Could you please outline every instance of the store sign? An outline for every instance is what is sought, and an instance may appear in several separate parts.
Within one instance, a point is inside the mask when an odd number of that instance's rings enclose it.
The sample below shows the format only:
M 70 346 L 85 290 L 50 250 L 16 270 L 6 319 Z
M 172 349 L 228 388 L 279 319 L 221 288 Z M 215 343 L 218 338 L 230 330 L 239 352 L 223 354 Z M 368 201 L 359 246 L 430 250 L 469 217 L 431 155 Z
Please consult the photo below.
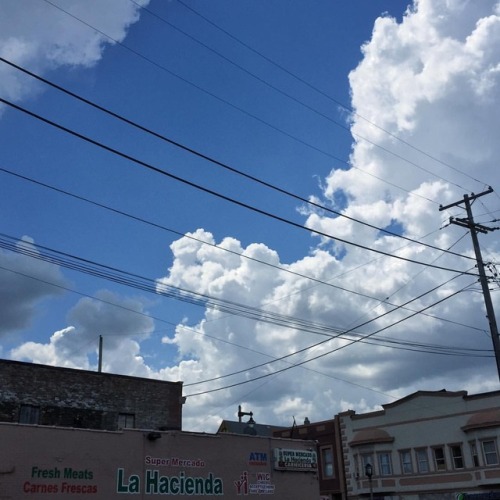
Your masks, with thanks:
M 307 471 L 316 472 L 318 467 L 317 462 L 317 452 L 310 450 L 300 450 L 276 448 L 274 450 L 274 468 L 278 470 L 300 471 L 304 472 Z
M 248 460 L 248 464 L 254 466 L 266 466 L 267 464 L 267 453 L 261 452 L 250 452 Z
M 219 496 L 223 495 L 223 480 L 210 472 L 205 475 L 189 475 L 182 471 L 177 474 L 171 475 L 162 475 L 159 470 L 151 469 L 146 469 L 143 480 L 139 474 L 127 474 L 124 469 L 120 468 L 117 471 L 117 493 L 122 494 L 136 494 L 144 492 L 147 495 L 182 495 Z
M 234 485 L 236 489 L 236 493 L 238 496 L 243 495 L 274 495 L 275 491 L 275 485 L 272 481 L 271 473 L 267 472 L 263 472 L 249 475 L 248 471 L 244 471 L 238 480 L 234 481 Z
M 57 467 L 48 468 L 40 467 L 33 465 L 31 469 L 30 479 L 23 483 L 22 490 L 25 495 L 34 494 L 68 494 L 72 495 L 77 494 L 97 494 L 98 490 L 97 486 L 94 482 L 94 472 L 90 469 L 76 469 L 69 467 L 65 467 L 61 468 Z

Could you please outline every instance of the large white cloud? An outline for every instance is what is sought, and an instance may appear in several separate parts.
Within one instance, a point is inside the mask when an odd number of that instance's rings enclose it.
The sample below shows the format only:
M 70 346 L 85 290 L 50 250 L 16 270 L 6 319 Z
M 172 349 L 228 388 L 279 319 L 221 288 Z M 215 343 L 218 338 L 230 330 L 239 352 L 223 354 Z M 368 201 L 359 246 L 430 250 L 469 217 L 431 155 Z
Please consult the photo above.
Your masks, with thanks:
M 407 13 L 400 24 L 390 16 L 377 19 L 372 38 L 363 48 L 363 60 L 350 76 L 353 108 L 352 127 L 354 138 L 350 170 L 335 170 L 328 176 L 324 193 L 326 200 L 348 199 L 346 205 L 337 206 L 348 215 L 382 228 L 397 223 L 403 234 L 441 248 L 450 248 L 472 255 L 469 236 L 459 247 L 453 246 L 465 231 L 454 226 L 440 230 L 446 215 L 439 212 L 439 205 L 460 200 L 465 193 L 482 191 L 486 182 L 494 185 L 498 179 L 496 161 L 500 154 L 500 145 L 494 136 L 500 128 L 500 116 L 495 111 L 500 104 L 499 72 L 500 68 L 500 5 L 497 1 L 473 2 L 468 1 L 440 2 L 420 0 Z M 173 247 L 175 262 L 168 279 L 179 285 L 197 285 L 197 290 L 246 301 L 273 311 L 344 329 L 353 328 L 395 307 L 387 304 L 403 304 L 444 283 L 437 291 L 408 304 L 409 309 L 397 311 L 360 329 L 363 334 L 370 334 L 444 298 L 455 293 L 453 298 L 379 334 L 401 343 L 394 349 L 361 342 L 330 354 L 313 363 L 246 386 L 194 398 L 191 404 L 224 409 L 239 401 L 248 401 L 255 413 L 268 422 L 311 413 L 314 419 L 325 418 L 346 407 L 362 410 L 421 389 L 465 389 L 476 391 L 497 388 L 494 359 L 414 353 L 415 346 L 400 345 L 405 341 L 430 345 L 492 349 L 482 298 L 473 276 L 450 280 L 454 273 L 417 266 L 324 239 L 323 248 L 287 267 L 362 295 L 356 295 L 270 269 L 266 270 L 264 290 L 243 270 L 250 266 L 232 261 L 225 264 L 203 252 L 192 242 L 182 240 Z M 209 334 L 277 357 L 322 340 L 299 330 L 278 328 L 268 324 L 252 325 L 209 311 L 205 320 L 194 326 L 200 334 Z M 345 218 L 333 218 L 311 212 L 306 224 L 323 232 L 410 259 L 459 270 L 474 269 L 474 261 L 451 256 L 377 232 Z M 174 341 L 189 356 L 182 378 L 187 382 L 233 372 L 266 361 L 265 356 L 229 346 L 179 327 Z M 193 389 L 233 383 L 287 366 L 283 362 Z M 346 341 L 334 340 L 287 361 L 299 362 L 343 346 Z M 500 254 L 494 238 L 484 240 L 483 252 L 494 262 Z M 182 246 L 187 251 L 181 255 L 175 251 Z

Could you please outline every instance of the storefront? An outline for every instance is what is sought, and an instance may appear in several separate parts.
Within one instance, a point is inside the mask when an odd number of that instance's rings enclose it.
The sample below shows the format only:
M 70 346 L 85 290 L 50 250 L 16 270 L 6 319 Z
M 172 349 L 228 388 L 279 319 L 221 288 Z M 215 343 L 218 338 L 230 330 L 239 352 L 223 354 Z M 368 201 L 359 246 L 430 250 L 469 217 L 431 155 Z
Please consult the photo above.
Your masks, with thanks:
M 54 499 L 67 497 L 73 499 L 100 499 L 149 498 L 153 496 L 221 497 L 226 499 L 266 495 L 282 500 L 319 498 L 317 460 L 314 442 L 229 434 L 214 435 L 171 431 L 164 432 L 133 430 L 114 432 L 13 424 L 0 424 L 0 441 L 3 449 L 0 458 L 0 499 Z

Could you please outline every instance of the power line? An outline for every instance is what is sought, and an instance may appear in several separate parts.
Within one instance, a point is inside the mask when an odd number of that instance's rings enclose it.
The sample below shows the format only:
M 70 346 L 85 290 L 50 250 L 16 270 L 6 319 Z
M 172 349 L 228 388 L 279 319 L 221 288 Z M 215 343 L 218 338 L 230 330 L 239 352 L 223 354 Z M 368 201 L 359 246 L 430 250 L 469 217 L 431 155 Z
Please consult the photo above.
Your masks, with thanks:
M 159 20 L 205 48 L 215 54 L 226 62 L 236 67 L 259 82 L 286 97 L 297 104 L 331 122 L 350 134 L 398 158 L 408 162 L 423 171 L 438 178 L 463 189 L 463 187 L 438 175 L 434 172 L 424 168 L 416 163 L 412 162 L 382 146 L 352 131 L 350 127 L 338 121 L 308 105 L 262 78 L 248 70 L 239 64 L 233 61 L 219 52 L 173 24 L 146 7 L 141 6 L 132 0 L 129 0 L 143 10 Z M 398 140 L 401 140 L 396 136 L 379 127 L 377 127 Z M 400 141 L 409 146 L 405 141 Z M 370 124 L 376 126 L 371 121 Z M 49 0 L 44 1 L 51 3 Z M 461 173 L 458 169 L 454 169 Z M 429 155 L 432 159 L 436 160 Z
M 464 273 L 461 271 L 445 267 L 418 261 L 393 254 L 330 235 L 321 231 L 308 227 L 272 213 L 240 201 L 200 185 L 176 175 L 162 169 L 102 143 L 39 115 L 1 97 L 0 102 L 8 105 L 28 115 L 84 141 L 94 145 L 113 154 L 147 169 L 172 179 L 208 194 L 224 200 L 246 209 L 292 226 L 342 243 L 407 262 L 456 273 Z M 470 257 L 459 255 L 461 257 L 470 259 Z M 474 275 L 473 273 L 465 272 L 467 274 Z
M 123 211 L 56 187 L 40 181 L 4 168 L 0 166 L 0 171 L 39 186 L 92 205 L 110 212 L 153 227 L 159 229 L 169 232 L 178 236 L 187 238 L 191 240 L 231 254 L 247 260 L 255 262 L 291 275 L 311 281 L 319 285 L 323 285 L 364 298 L 380 301 L 380 298 L 374 297 L 367 294 L 345 288 L 323 280 L 310 276 L 264 261 L 255 258 L 245 254 L 237 252 L 228 248 L 202 240 L 191 235 L 139 217 Z M 394 305 L 384 300 L 388 305 Z
M 62 285 L 53 283 L 15 270 L 0 266 L 1 270 L 25 277 L 78 295 L 118 308 L 153 319 L 160 322 L 168 324 L 175 327 L 177 325 L 162 318 L 156 317 L 144 312 L 135 310 L 117 303 L 106 300 L 96 296 L 84 293 Z M 206 333 L 202 333 L 185 325 L 181 325 L 183 329 L 192 331 L 195 334 L 210 338 L 216 341 L 228 344 L 252 352 L 270 357 L 270 355 L 245 346 L 216 337 Z M 306 366 L 302 366 L 303 369 L 316 373 L 323 376 L 368 390 L 376 393 L 385 394 L 372 388 L 363 385 L 358 383 L 316 370 Z M 471 354 L 477 349 L 470 349 L 471 353 L 469 356 L 480 356 L 480 354 L 475 355 Z M 125 336 L 134 335 L 140 335 L 141 333 L 128 334 Z M 440 346 L 444 349 L 447 347 Z M 226 378 L 224 376 L 220 378 Z
M 34 179 L 11 171 L 0 166 L 0 171 L 39 186 L 92 205 L 110 212 L 153 227 L 197 242 L 239 257 L 251 261 L 273 268 L 281 272 L 311 281 L 317 285 L 323 285 L 364 298 L 383 303 L 390 306 L 396 305 L 388 301 L 388 298 L 381 299 L 370 295 L 336 285 L 331 282 L 326 281 L 291 270 L 250 256 L 198 238 L 193 236 L 130 214 L 76 194 L 61 189 Z M 463 327 L 480 331 L 484 330 L 470 325 L 463 324 L 449 319 L 423 313 L 425 315 L 433 319 Z M 347 270 L 344 274 L 363 266 L 357 266 L 356 268 Z M 11 240 L 15 241 L 15 238 L 8 236 Z M 413 312 L 411 309 L 405 308 L 406 309 Z
M 338 290 L 344 292 L 386 304 L 390 306 L 396 306 L 386 298 L 382 300 L 364 293 L 342 287 L 326 281 L 310 276 L 299 273 L 290 269 L 279 266 L 224 247 L 195 237 L 189 234 L 184 233 L 150 221 L 120 210 L 116 209 L 95 201 L 34 179 L 11 171 L 0 166 L 0 171 L 39 186 L 92 205 L 110 212 L 153 227 L 197 242 L 239 257 L 277 270 L 281 272 L 311 281 L 317 285 L 324 285 Z M 433 319 L 463 327 L 484 331 L 471 325 L 466 325 L 452 320 L 423 313 Z M 15 238 L 9 236 L 8 239 L 15 240 Z M 359 267 L 345 271 L 350 272 Z
M 172 285 L 163 285 L 159 287 L 156 281 L 136 274 L 65 253 L 57 251 L 41 245 L 27 244 L 20 244 L 12 237 L 0 234 L 0 247 L 13 252 L 61 266 L 70 269 L 120 284 L 203 307 L 215 308 L 221 311 L 254 320 L 319 335 L 327 336 L 328 340 L 332 338 L 331 333 L 337 335 L 342 334 L 343 330 L 323 324 L 276 313 L 199 293 Z M 405 306 L 423 295 L 413 299 L 402 305 L 395 305 L 392 310 L 383 314 L 379 318 L 393 311 L 407 308 Z M 363 326 L 375 320 L 373 319 L 361 324 Z
M 298 75 L 243 41 L 208 18 L 181 0 L 177 0 L 177 2 L 215 28 L 236 42 L 303 84 L 339 106 L 346 111 L 368 123 L 401 143 L 444 166 L 448 167 L 456 172 L 461 174 L 480 184 L 487 185 L 487 184 L 423 150 L 384 128 L 355 111 L 352 107 L 336 99 Z M 148 12 L 174 28 L 178 30 L 176 26 L 160 17 L 149 9 L 139 4 L 134 0 L 129 0 L 134 4 L 141 9 Z M 194 39 L 191 35 L 185 34 L 191 38 Z M 208 50 L 214 50 L 207 46 Z M 201 44 L 206 45 L 201 42 L 197 40 Z
M 304 331 L 321 335 L 327 335 L 327 332 L 336 332 L 340 330 L 330 326 L 268 311 L 254 307 L 181 288 L 173 285 L 159 284 L 156 280 L 110 266 L 97 263 L 93 261 L 48 248 L 41 245 L 15 244 L 15 239 L 9 236 L 0 234 L 0 247 L 16 253 L 55 264 L 70 269 L 145 291 L 175 299 L 195 305 L 216 309 L 224 312 L 255 320 Z
M 376 230 L 391 236 L 395 237 L 439 251 L 447 251 L 429 244 L 424 243 L 405 236 L 371 224 L 315 202 L 309 198 L 305 198 L 292 192 L 247 173 L 211 157 L 155 131 L 125 117 L 81 96 L 22 67 L 0 56 L 0 61 L 54 88 L 63 93 L 135 128 L 144 132 L 200 158 L 247 179 L 306 204 L 329 213 L 346 219 Z M 470 257 L 451 252 L 451 254 L 466 258 Z
M 249 116 L 281 132 L 282 131 L 239 107 L 227 101 L 171 71 L 123 43 L 112 37 L 85 21 L 55 4 L 49 0 L 44 0 L 45 2 L 95 31 L 139 57 L 174 76 L 182 81 L 228 105 Z M 322 117 L 344 129 L 356 137 L 405 162 L 437 178 L 462 189 L 466 189 L 450 180 L 444 179 L 435 173 L 400 155 L 360 135 L 353 132 L 346 126 L 337 122 L 327 115 L 322 113 L 281 91 L 279 91 L 294 101 Z
M 303 365 L 321 358 L 357 343 L 374 335 L 409 319 L 419 313 L 420 311 L 385 327 L 366 335 L 349 343 L 318 355 L 275 371 L 251 378 L 243 381 L 217 388 L 186 395 L 186 397 L 193 397 L 228 389 L 266 378 Z M 459 290 L 424 308 L 423 311 L 445 301 L 461 292 L 463 290 Z M 333 339 L 327 339 L 306 349 L 310 349 Z
M 322 341 L 318 345 L 347 333 L 352 333 L 356 334 L 355 330 L 396 311 L 402 309 L 407 309 L 407 305 L 429 294 L 457 278 L 456 276 L 424 293 L 400 305 L 394 305 L 392 309 L 355 327 L 351 328 L 347 331 L 327 325 L 267 311 L 254 307 L 184 289 L 173 285 L 165 285 L 158 287 L 156 281 L 136 274 L 65 253 L 40 245 L 28 244 L 20 242 L 9 236 L 0 234 L 0 247 L 15 253 L 54 264 L 63 267 L 120 284 L 197 305 L 213 308 L 243 317 L 301 331 L 329 337 L 326 341 Z M 383 339 L 384 342 L 392 343 L 393 339 Z M 410 310 L 413 316 L 420 311 Z
M 205 300 L 207 296 L 184 290 L 171 285 L 167 288 L 171 290 L 178 290 L 181 294 L 167 293 L 154 286 L 147 287 L 139 281 L 130 281 L 130 276 L 135 277 L 139 276 L 129 272 L 122 271 L 100 264 L 93 263 L 92 268 L 87 264 L 92 261 L 72 256 L 70 260 L 66 254 L 52 250 L 48 253 L 47 248 L 39 245 L 35 248 L 35 244 L 14 244 L 9 241 L 11 237 L 0 235 L 0 247 L 22 255 L 44 261 L 131 287 L 176 299 L 193 303 L 189 300 L 185 300 L 186 293 L 196 296 L 202 296 Z M 298 323 L 278 323 L 265 317 L 268 312 L 260 310 L 263 316 L 255 319 L 280 326 L 299 330 L 305 330 L 300 324 L 308 324 L 307 332 L 327 336 L 327 339 L 308 347 L 266 363 L 242 370 L 248 371 L 283 360 L 300 353 L 310 350 L 334 339 L 343 338 L 347 335 L 358 337 L 354 342 L 365 342 L 365 336 L 354 331 L 380 319 L 385 316 L 401 309 L 407 309 L 407 305 L 433 292 L 457 278 L 455 277 L 442 284 L 438 285 L 401 305 L 396 306 L 388 311 L 347 330 L 332 327 L 273 313 L 273 317 L 281 317 Z M 484 350 L 455 348 L 433 344 L 418 343 L 406 341 L 398 341 L 389 338 L 373 337 L 373 341 L 378 345 L 382 345 L 386 347 L 400 345 L 400 349 L 413 347 L 425 348 L 424 352 L 454 355 L 464 355 L 464 351 L 475 352 L 485 352 Z M 231 306 L 235 304 L 239 306 L 240 312 L 231 311 L 231 313 L 246 317 L 241 311 L 246 308 L 252 310 L 257 309 L 221 299 L 209 297 L 211 303 L 201 304 L 197 301 L 196 305 L 205 305 L 210 308 L 217 303 Z M 162 319 L 107 301 L 95 298 L 101 301 L 144 316 L 174 325 Z M 271 357 L 266 354 L 207 334 L 202 335 L 264 355 Z M 4 267 L 1 268 L 5 270 L 41 281 L 66 290 L 75 291 Z M 423 311 L 413 311 L 409 318 L 421 313 Z M 204 381 L 186 385 L 197 385 L 208 381 Z M 85 294 L 75 292 L 81 295 L 96 298 Z M 427 308 L 442 302 L 438 301 Z M 143 277 L 142 280 L 154 282 Z M 242 372 L 237 372 L 226 376 L 234 375 Z M 328 331 L 336 333 L 332 336 Z M 108 271 L 115 270 L 115 274 Z

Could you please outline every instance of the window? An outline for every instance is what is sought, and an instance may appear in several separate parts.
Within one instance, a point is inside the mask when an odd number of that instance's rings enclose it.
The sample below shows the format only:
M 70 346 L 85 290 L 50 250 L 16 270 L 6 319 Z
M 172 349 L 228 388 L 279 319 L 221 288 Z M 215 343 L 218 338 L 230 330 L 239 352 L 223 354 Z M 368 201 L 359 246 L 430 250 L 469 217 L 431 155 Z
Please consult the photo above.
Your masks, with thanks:
M 392 463 L 391 456 L 390 452 L 383 452 L 378 454 L 379 469 L 380 475 L 385 475 L 383 476 L 392 475 Z
M 20 408 L 19 419 L 19 423 L 30 424 L 38 424 L 40 417 L 40 409 L 38 406 L 28 405 L 22 404 Z
M 417 462 L 418 472 L 421 473 L 428 473 L 429 471 L 429 466 L 427 449 L 417 449 L 416 452 Z
M 435 447 L 437 448 L 433 448 L 434 458 L 435 470 L 438 471 L 446 470 L 446 463 L 444 449 L 443 447 Z
M 482 441 L 482 445 L 484 457 L 485 465 L 494 465 L 498 464 L 498 457 L 495 440 L 486 440 Z
M 470 442 L 470 448 L 474 467 L 479 467 L 479 462 L 477 449 L 476 442 Z
M 125 428 L 134 428 L 135 426 L 135 416 L 134 414 L 130 414 L 120 413 L 118 416 L 118 428 L 122 429 Z
M 403 474 L 412 474 L 413 472 L 413 467 L 411 454 L 410 450 L 401 450 L 400 453 L 401 465 L 401 469 Z
M 451 445 L 450 448 L 452 459 L 454 469 L 463 469 L 464 467 L 464 463 L 463 458 L 462 449 L 461 445 Z
M 333 450 L 331 447 L 321 448 L 321 454 L 322 474 L 324 478 L 334 478 L 333 455 Z

